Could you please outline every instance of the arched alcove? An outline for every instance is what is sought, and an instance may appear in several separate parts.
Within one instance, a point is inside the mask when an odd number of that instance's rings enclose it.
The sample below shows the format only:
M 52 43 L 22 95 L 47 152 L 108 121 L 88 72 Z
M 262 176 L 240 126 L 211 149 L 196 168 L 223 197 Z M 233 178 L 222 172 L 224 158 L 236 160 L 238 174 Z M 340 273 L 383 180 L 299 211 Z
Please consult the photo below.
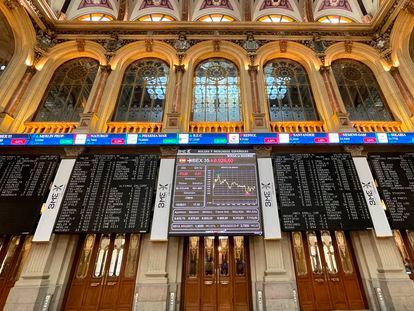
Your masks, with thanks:
M 15 49 L 15 45 L 13 33 L 11 28 L 2 12 L 0 10 L 0 29 L 2 30 L 0 33 L 0 76 L 4 72 L 7 66 L 13 55 Z

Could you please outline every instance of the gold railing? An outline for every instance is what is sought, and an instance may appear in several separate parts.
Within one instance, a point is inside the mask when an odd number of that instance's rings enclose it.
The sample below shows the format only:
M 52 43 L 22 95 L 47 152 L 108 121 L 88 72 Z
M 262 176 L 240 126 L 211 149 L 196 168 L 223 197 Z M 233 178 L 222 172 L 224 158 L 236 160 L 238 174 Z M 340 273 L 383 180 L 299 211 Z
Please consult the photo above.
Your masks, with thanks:
M 189 127 L 190 132 L 196 132 L 200 133 L 209 132 L 213 132 L 217 133 L 224 132 L 242 132 L 244 131 L 244 127 L 243 122 L 197 122 L 191 121 Z
M 272 122 L 270 123 L 272 132 L 323 132 L 324 130 L 324 126 L 322 121 L 285 121 L 281 122 Z
M 37 133 L 35 134 L 46 133 L 70 133 L 80 124 L 77 122 L 26 122 L 24 125 L 24 133 L 32 134 Z
M 351 121 L 352 125 L 356 130 L 358 132 L 402 132 L 402 123 L 398 121 Z
M 139 122 L 108 122 L 107 125 L 107 133 L 150 133 L 161 132 L 162 128 L 162 123 Z

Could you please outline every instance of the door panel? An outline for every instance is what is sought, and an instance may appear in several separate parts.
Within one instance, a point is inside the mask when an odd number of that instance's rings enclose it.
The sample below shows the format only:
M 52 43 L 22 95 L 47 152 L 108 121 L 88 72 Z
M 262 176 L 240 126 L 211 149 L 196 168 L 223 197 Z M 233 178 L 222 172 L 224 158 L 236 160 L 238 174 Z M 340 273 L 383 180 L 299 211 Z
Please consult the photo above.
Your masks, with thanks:
M 19 235 L 14 236 L 0 236 L 0 310 L 2 310 L 5 304 L 10 291 L 19 277 L 31 244 L 31 236 Z
M 305 233 L 301 232 L 292 232 L 292 248 L 301 310 L 354 310 L 366 308 L 365 300 L 360 283 L 353 257 L 352 250 L 345 233 L 341 231 L 331 232 L 324 230 L 320 232 L 310 231 Z
M 197 310 L 210 311 L 229 311 L 236 310 L 245 311 L 250 310 L 250 294 L 249 271 L 248 252 L 246 239 L 243 237 L 220 237 L 208 236 L 206 237 L 191 237 L 186 239 L 184 267 L 183 302 L 182 309 L 193 311 Z
M 139 254 L 140 236 L 135 234 L 129 235 L 121 234 L 113 235 L 105 234 L 101 235 L 89 234 L 81 239 L 77 257 L 73 270 L 72 281 L 68 290 L 66 298 L 65 310 L 83 310 L 81 311 L 104 310 L 111 311 L 130 310 L 132 307 Z
M 406 272 L 413 281 L 414 279 L 414 231 L 410 230 L 393 230 L 393 234 L 394 240 L 397 246 L 403 262 Z

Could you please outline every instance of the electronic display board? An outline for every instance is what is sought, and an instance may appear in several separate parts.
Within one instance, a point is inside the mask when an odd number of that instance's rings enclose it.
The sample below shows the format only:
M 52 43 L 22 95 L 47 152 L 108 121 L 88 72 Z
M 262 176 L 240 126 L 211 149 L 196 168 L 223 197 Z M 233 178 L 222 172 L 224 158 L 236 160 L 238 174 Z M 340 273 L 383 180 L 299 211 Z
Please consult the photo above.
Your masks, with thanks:
M 29 155 L 12 156 L 0 156 L 0 234 L 11 234 L 32 233 L 35 225 L 40 215 L 41 208 L 46 199 L 54 175 L 59 163 L 59 156 L 51 155 L 34 156 Z
M 392 153 L 388 154 L 369 154 L 369 161 L 372 172 L 378 184 L 378 189 L 384 201 L 388 211 L 391 228 L 396 229 L 414 229 L 414 153 L 404 154 L 399 154 Z
M 328 230 L 356 230 L 372 228 L 372 223 L 367 205 L 352 157 L 348 154 L 330 154 L 278 154 L 273 156 L 273 162 L 277 194 L 283 231 L 330 229 Z
M 159 157 L 155 155 L 90 155 L 78 157 L 72 172 L 58 217 L 54 232 L 59 233 L 86 233 L 91 232 L 106 233 L 148 232 L 150 219 L 153 206 L 155 190 L 155 183 L 157 176 Z
M 181 150 L 177 156 L 173 190 L 172 211 L 170 215 L 169 235 L 233 235 L 237 234 L 250 235 L 262 235 L 262 230 L 256 156 L 254 152 L 237 150 Z

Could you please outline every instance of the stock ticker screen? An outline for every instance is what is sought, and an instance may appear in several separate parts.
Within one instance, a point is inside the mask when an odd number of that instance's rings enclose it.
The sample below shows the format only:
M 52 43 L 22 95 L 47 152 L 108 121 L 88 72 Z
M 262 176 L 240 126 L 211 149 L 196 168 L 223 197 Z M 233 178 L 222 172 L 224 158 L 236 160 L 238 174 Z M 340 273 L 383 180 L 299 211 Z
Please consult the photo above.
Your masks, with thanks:
M 234 235 L 240 234 L 247 235 L 262 235 L 262 230 L 256 156 L 254 152 L 246 150 L 181 150 L 177 156 L 174 183 L 172 211 L 170 217 L 170 223 L 169 234 L 178 236 L 195 235 L 213 235 L 217 234 Z

